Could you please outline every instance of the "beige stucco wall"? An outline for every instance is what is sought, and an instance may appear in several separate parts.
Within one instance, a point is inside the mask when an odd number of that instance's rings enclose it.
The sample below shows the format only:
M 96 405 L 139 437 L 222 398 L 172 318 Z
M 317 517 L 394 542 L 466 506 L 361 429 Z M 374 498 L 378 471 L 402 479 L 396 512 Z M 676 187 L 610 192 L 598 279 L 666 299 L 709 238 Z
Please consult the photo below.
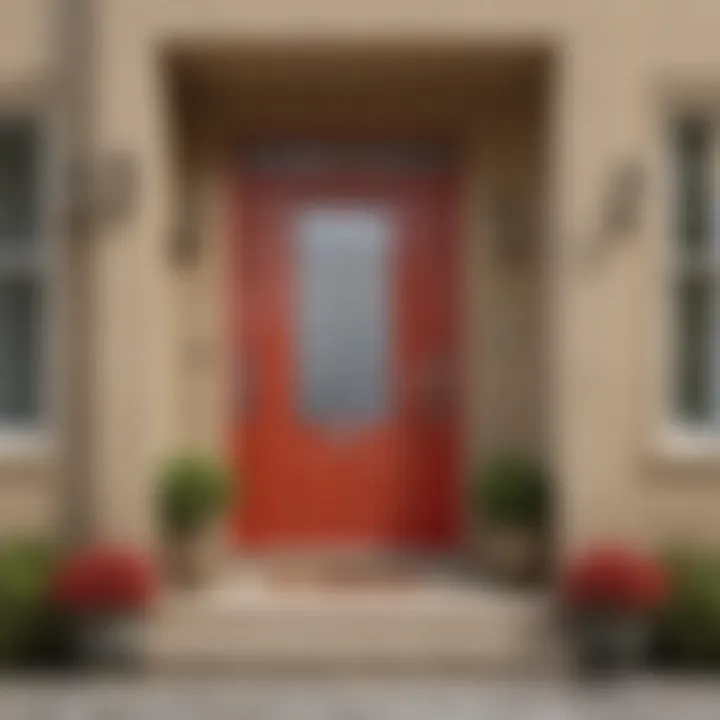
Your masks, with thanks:
M 222 42 L 226 47 L 280 49 L 304 44 L 334 46 L 338 54 L 381 46 L 416 48 L 545 46 L 555 55 L 544 146 L 523 149 L 528 133 L 501 125 L 507 148 L 490 147 L 498 173 L 521 167 L 521 180 L 542 200 L 537 222 L 545 250 L 529 269 L 491 271 L 489 263 L 472 266 L 486 277 L 477 289 L 478 343 L 490 381 L 478 387 L 474 421 L 489 445 L 517 432 L 525 442 L 542 444 L 553 460 L 560 493 L 560 523 L 566 548 L 608 534 L 651 540 L 689 535 L 714 525 L 711 509 L 720 484 L 720 452 L 712 448 L 692 452 L 668 442 L 664 433 L 661 294 L 664 198 L 662 194 L 663 122 L 667 109 L 683 94 L 694 91 L 702 98 L 720 97 L 720 49 L 716 38 L 720 9 L 713 0 L 608 0 L 600 4 L 560 0 L 419 3 L 408 0 L 367 0 L 361 3 L 297 0 L 256 3 L 221 0 L 100 0 L 100 36 L 95 91 L 97 152 L 129 152 L 140 168 L 139 203 L 121 225 L 103 231 L 98 241 L 96 299 L 102 323 L 95 338 L 98 451 L 97 475 L 99 524 L 108 536 L 148 540 L 152 534 L 150 475 L 163 455 L 197 433 L 217 438 L 223 391 L 213 381 L 223 366 L 197 360 L 194 390 L 184 381 L 185 331 L 190 316 L 198 323 L 211 322 L 203 308 L 216 308 L 212 293 L 212 261 L 201 270 L 206 280 L 188 276 L 169 263 L 167 247 L 176 214 L 175 193 L 180 177 L 167 51 L 185 48 L 198 52 Z M 603 234 L 601 207 L 615 168 L 628 161 L 638 162 L 647 175 L 647 194 L 641 226 L 627 237 L 609 238 Z M 2 28 L 13 27 L 12 42 L 0 45 L 0 72 L 32 77 L 38 66 L 39 2 L 6 1 L 0 10 Z M 208 238 L 220 211 L 212 162 L 205 162 L 201 192 L 207 193 Z M 541 151 L 547 155 L 550 176 L 534 177 L 526 158 Z M 478 167 L 485 162 L 482 143 L 471 144 Z M 544 323 L 526 308 L 545 308 Z M 500 301 L 498 313 L 491 312 L 490 295 Z M 473 137 L 482 139 L 482 112 Z M 216 424 L 197 422 L 204 411 Z
M 564 87 L 559 108 L 566 108 L 559 124 L 558 207 L 563 208 L 559 239 L 565 260 L 554 264 L 561 365 L 558 369 L 560 463 L 565 472 L 567 530 L 570 540 L 618 531 L 660 543 L 718 539 L 712 514 L 719 475 L 717 446 L 690 450 L 672 440 L 664 399 L 666 395 L 664 276 L 664 250 L 667 240 L 665 178 L 666 119 L 696 88 L 707 99 L 715 95 L 720 73 L 720 54 L 708 28 L 717 22 L 717 7 L 708 2 L 609 4 L 582 20 L 566 58 Z M 594 268 L 582 273 L 574 259 L 578 248 L 598 233 L 600 202 L 614 163 L 629 158 L 639 161 L 647 174 L 647 195 L 641 228 L 631 237 L 622 238 Z
M 3 30 L 3 40 L 0 50 L 0 83 L 3 90 L 8 91 L 23 85 L 35 86 L 47 79 L 48 63 L 48 54 L 50 50 L 50 0 L 5 0 L 0 7 L 0 26 Z

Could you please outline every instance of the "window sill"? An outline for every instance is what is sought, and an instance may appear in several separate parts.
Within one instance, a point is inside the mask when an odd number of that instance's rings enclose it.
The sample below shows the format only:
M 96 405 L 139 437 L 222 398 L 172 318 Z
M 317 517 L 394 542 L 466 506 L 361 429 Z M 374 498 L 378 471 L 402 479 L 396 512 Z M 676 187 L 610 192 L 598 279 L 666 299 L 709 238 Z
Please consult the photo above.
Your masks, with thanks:
M 54 448 L 48 433 L 40 430 L 21 430 L 0 427 L 0 463 L 31 462 L 44 462 L 52 455 Z
M 661 474 L 673 472 L 705 474 L 707 472 L 713 473 L 720 481 L 720 432 L 716 433 L 705 431 L 692 432 L 686 431 L 671 431 L 664 434 L 653 446 L 650 453 L 650 465 Z

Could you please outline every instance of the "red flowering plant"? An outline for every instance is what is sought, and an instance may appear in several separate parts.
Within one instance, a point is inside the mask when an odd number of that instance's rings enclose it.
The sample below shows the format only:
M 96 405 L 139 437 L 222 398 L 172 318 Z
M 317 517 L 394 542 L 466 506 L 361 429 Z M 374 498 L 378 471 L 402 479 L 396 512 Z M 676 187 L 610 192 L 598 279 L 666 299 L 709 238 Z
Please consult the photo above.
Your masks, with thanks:
M 114 547 L 100 547 L 87 549 L 70 556 L 58 567 L 51 583 L 51 600 L 61 610 L 72 615 L 89 616 L 127 615 L 140 613 L 148 607 L 156 588 L 156 576 L 144 555 L 127 549 Z
M 564 605 L 573 613 L 607 613 L 632 616 L 646 616 L 656 611 L 669 599 L 670 591 L 668 577 L 661 564 L 651 557 L 624 547 L 599 547 L 579 556 L 569 564 L 563 577 L 561 589 Z

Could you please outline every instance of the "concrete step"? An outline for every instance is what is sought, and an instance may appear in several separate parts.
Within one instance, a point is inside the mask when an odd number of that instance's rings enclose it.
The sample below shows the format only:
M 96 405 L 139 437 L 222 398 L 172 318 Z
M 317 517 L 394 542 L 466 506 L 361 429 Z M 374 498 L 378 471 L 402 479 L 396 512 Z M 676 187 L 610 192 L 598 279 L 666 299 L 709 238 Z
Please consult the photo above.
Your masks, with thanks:
M 384 672 L 422 669 L 547 671 L 558 662 L 549 630 L 549 603 L 547 597 L 479 588 L 420 588 L 409 591 L 383 592 L 265 591 L 226 588 L 221 591 L 169 596 L 157 609 L 148 628 L 145 651 L 149 667 L 155 670 L 241 668 L 261 671 L 298 670 L 349 671 L 362 668 Z

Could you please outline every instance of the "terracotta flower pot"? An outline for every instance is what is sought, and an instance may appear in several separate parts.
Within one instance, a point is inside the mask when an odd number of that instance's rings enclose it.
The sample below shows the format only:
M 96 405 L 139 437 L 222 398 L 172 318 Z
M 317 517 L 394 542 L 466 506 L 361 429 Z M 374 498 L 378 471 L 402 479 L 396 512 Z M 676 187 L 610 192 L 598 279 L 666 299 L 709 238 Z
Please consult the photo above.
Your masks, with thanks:
M 494 524 L 487 524 L 479 534 L 477 541 L 482 567 L 492 576 L 505 581 L 514 582 L 526 582 L 541 576 L 544 570 L 546 555 L 546 545 L 544 533 L 538 528 L 513 527 Z
M 183 533 L 177 532 L 167 534 L 165 538 L 165 565 L 166 573 L 171 583 L 181 587 L 195 587 L 205 584 L 214 576 L 222 562 L 223 553 L 225 546 L 225 536 L 224 529 L 220 523 L 216 523 L 209 526 Z

